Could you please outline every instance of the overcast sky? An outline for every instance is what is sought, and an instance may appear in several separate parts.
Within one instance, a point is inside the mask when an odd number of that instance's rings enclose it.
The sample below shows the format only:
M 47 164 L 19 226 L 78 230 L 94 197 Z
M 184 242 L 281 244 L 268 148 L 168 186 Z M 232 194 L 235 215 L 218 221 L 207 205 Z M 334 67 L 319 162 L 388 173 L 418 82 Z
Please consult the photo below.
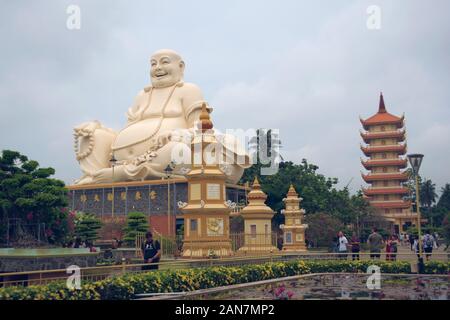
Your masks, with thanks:
M 357 190 L 363 183 L 359 172 L 363 170 L 359 160 L 363 155 L 359 148 L 361 141 L 359 115 L 365 118 L 377 112 L 379 92 L 383 91 L 388 112 L 398 115 L 405 113 L 409 152 L 425 153 L 422 175 L 436 182 L 439 190 L 450 178 L 450 2 L 446 0 L 421 1 L 407 0 L 385 1 L 344 0 L 314 1 L 148 1 L 3 1 L 0 12 L 0 35 L 2 42 L 0 53 L 0 148 L 17 150 L 46 166 L 55 167 L 58 178 L 70 183 L 81 174 L 73 153 L 72 127 L 82 122 L 95 119 L 114 129 L 120 129 L 126 122 L 125 113 L 139 90 L 149 83 L 149 55 L 158 49 L 169 48 L 179 51 L 186 63 L 185 81 L 196 83 L 202 88 L 205 98 L 214 108 L 213 119 L 215 126 L 222 130 L 229 128 L 278 128 L 283 145 L 282 156 L 297 163 L 303 158 L 319 166 L 320 173 L 340 179 L 340 187 L 350 182 L 351 190 Z M 81 10 L 81 27 L 78 31 L 66 28 L 68 5 L 78 5 Z M 367 7 L 377 5 L 381 10 L 380 29 L 369 29 Z

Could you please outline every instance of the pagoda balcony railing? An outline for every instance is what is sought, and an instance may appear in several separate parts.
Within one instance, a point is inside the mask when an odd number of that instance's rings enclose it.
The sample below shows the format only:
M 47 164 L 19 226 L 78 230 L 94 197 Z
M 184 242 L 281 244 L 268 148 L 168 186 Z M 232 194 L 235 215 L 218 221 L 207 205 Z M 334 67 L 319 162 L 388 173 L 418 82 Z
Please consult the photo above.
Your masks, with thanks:
M 407 208 L 411 207 L 411 201 L 400 201 L 396 200 L 398 201 L 370 201 L 370 205 L 377 208 L 383 208 L 387 209 L 392 208 Z
M 382 203 L 406 203 L 407 201 L 397 199 L 395 200 L 372 200 L 369 202 L 373 204 Z
M 369 156 L 374 153 L 395 152 L 401 155 L 405 154 L 407 150 L 407 145 L 406 143 L 404 144 L 392 145 L 388 145 L 368 146 L 364 146 L 360 145 L 360 147 L 363 152 L 366 156 Z
M 401 189 L 405 188 L 409 190 L 407 187 L 400 184 L 401 185 L 391 186 L 380 186 L 378 187 L 372 186 L 369 188 L 363 188 L 363 190 L 382 190 L 397 189 Z
M 360 131 L 360 134 L 363 139 L 368 144 L 370 140 L 375 139 L 396 138 L 400 140 L 398 141 L 404 141 L 406 132 L 403 128 L 398 130 L 390 131 L 378 131 L 376 132 Z

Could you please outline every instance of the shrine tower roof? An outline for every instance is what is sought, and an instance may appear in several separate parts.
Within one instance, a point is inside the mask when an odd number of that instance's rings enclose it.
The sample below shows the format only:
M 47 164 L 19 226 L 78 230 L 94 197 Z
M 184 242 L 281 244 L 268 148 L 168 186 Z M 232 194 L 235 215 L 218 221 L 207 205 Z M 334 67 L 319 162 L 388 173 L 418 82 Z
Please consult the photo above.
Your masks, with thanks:
M 403 125 L 404 116 L 400 117 L 394 115 L 388 112 L 387 111 L 385 105 L 384 99 L 382 93 L 380 93 L 379 107 L 378 112 L 374 115 L 366 119 L 361 119 L 361 122 L 366 130 L 371 125 L 393 124 L 397 124 L 398 127 L 402 127 Z

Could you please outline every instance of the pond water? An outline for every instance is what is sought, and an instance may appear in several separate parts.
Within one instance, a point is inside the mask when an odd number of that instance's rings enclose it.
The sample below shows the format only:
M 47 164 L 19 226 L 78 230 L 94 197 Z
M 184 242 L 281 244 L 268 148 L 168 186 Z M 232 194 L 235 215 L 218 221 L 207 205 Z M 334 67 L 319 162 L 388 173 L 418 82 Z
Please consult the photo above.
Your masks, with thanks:
M 380 286 L 372 285 L 370 290 L 367 285 L 369 275 L 361 274 L 325 274 L 306 276 L 297 279 L 283 280 L 255 285 L 232 286 L 228 288 L 212 289 L 210 293 L 204 291 L 200 294 L 191 293 L 179 298 L 184 299 L 208 299 L 241 300 L 245 299 L 258 300 L 274 299 L 291 300 L 331 299 L 354 300 L 449 300 L 449 276 L 429 275 L 381 275 Z
M 77 255 L 81 254 L 85 255 L 90 253 L 88 248 L 58 248 L 36 249 L 6 248 L 2 248 L 0 251 L 0 257 L 35 257 L 56 256 Z

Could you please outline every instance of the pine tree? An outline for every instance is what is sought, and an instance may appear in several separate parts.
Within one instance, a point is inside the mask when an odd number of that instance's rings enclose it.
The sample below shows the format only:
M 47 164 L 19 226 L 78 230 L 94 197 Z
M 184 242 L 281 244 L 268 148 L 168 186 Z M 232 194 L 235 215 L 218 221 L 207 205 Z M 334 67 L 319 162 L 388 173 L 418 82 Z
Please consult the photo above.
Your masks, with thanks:
M 101 228 L 102 224 L 100 220 L 96 216 L 92 214 L 84 214 L 76 220 L 75 229 L 75 233 L 76 237 L 81 239 L 81 241 L 89 242 L 93 243 L 93 241 L 99 238 L 98 234 L 98 230 Z
M 124 230 L 125 233 L 124 240 L 127 244 L 134 244 L 137 234 L 141 232 L 146 232 L 150 229 L 147 220 L 147 218 L 145 214 L 141 212 L 130 212 L 127 217 L 127 221 Z

